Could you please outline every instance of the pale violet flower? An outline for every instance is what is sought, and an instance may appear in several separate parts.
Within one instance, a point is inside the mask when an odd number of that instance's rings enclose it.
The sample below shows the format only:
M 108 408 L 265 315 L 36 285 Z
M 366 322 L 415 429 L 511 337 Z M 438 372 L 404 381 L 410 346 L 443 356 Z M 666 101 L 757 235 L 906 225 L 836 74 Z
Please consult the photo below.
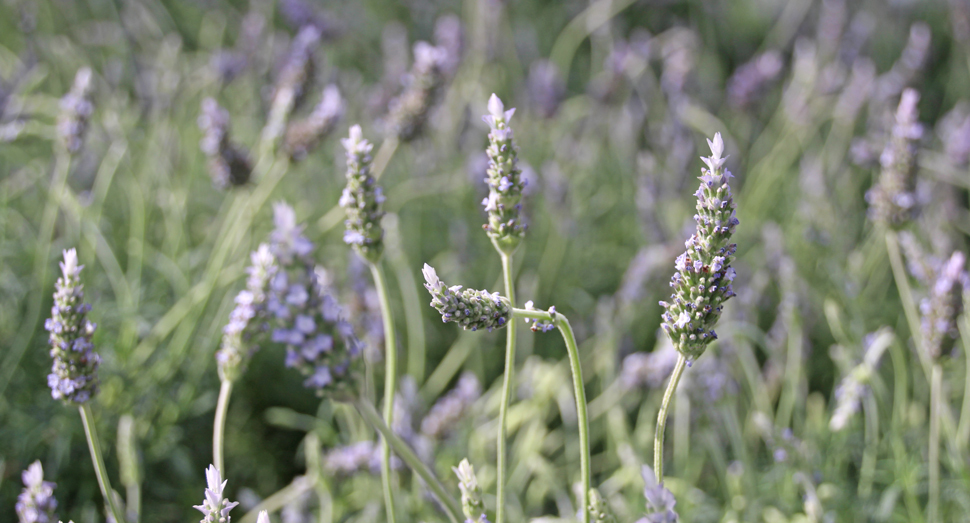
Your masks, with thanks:
M 210 465 L 206 470 L 206 475 L 207 487 L 205 490 L 205 497 L 203 504 L 192 507 L 203 513 L 204 516 L 200 523 L 230 523 L 231 519 L 229 513 L 234 507 L 238 505 L 238 502 L 231 502 L 223 496 L 227 481 L 222 479 L 220 471 L 214 465 Z

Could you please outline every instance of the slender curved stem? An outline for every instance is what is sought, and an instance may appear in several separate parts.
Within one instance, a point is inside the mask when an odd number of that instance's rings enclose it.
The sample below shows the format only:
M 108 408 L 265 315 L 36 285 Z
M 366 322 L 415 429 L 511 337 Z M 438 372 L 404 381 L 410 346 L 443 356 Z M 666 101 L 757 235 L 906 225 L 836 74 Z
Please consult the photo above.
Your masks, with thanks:
M 588 409 L 582 374 L 581 361 L 574 334 L 568 319 L 561 314 L 538 310 L 513 308 L 509 328 L 515 324 L 515 319 L 533 319 L 551 321 L 559 330 L 565 342 L 570 363 L 576 403 L 580 444 L 581 450 L 580 461 L 582 480 L 582 496 L 580 501 L 582 505 L 582 523 L 589 523 L 588 497 L 591 486 L 591 477 L 589 436 Z
M 504 523 L 505 507 L 505 488 L 507 473 L 507 421 L 513 381 L 514 377 L 516 338 L 516 322 L 511 320 L 507 328 L 507 332 L 504 371 L 497 440 L 496 523 Z M 514 283 L 512 272 L 511 255 L 500 251 L 507 298 L 513 307 L 515 303 L 514 290 Z
M 395 137 L 390 137 L 384 141 L 376 154 L 372 167 L 371 173 L 374 178 L 378 179 L 381 177 L 398 147 L 399 143 L 399 139 Z
M 858 490 L 859 498 L 866 499 L 871 495 L 874 475 L 876 471 L 876 462 L 878 450 L 879 430 L 878 408 L 874 395 L 868 394 L 865 398 L 863 407 L 865 422 L 865 432 L 864 437 L 866 444 L 863 453 Z
M 663 456 L 664 434 L 668 408 L 671 400 L 686 366 L 686 357 L 680 354 L 663 397 L 658 417 L 654 443 L 654 468 L 658 484 L 662 484 L 663 480 Z
M 374 406 L 365 400 L 355 399 L 353 404 L 366 422 L 379 432 L 388 441 L 395 452 L 413 472 L 423 479 L 429 489 L 439 501 L 451 523 L 457 523 L 462 520 L 461 515 L 461 507 L 458 503 L 448 492 L 428 466 L 414 452 L 409 446 L 386 425 Z
M 394 401 L 397 377 L 397 354 L 394 324 L 387 293 L 386 279 L 381 264 L 378 262 L 369 264 L 378 294 L 382 313 L 385 339 L 385 375 L 383 417 L 385 423 L 389 426 L 393 424 Z M 382 441 L 381 464 L 381 475 L 388 523 L 396 522 L 396 512 L 393 494 L 390 445 L 385 437 Z
M 115 498 L 105 466 L 94 418 L 89 405 L 87 403 L 80 405 L 79 409 L 97 479 L 103 496 L 112 516 L 116 522 L 123 523 L 127 521 L 122 510 L 119 507 Z
M 224 445 L 225 425 L 229 401 L 231 396 L 233 384 L 231 380 L 223 380 L 221 385 L 215 413 L 213 432 L 213 463 L 223 476 L 227 473 L 224 464 Z
M 927 521 L 931 523 L 937 523 L 939 519 L 940 477 L 939 457 L 940 437 L 940 419 L 942 403 L 942 366 L 938 363 L 934 363 L 932 367 L 931 386 L 929 441 L 928 463 L 929 471 L 929 497 L 927 509 Z
M 909 281 L 906 275 L 905 265 L 901 255 L 897 236 L 894 231 L 889 230 L 885 234 L 885 240 L 895 281 L 902 303 L 907 323 L 917 351 L 921 364 L 928 380 L 930 376 L 930 362 L 921 345 L 919 322 L 919 318 Z

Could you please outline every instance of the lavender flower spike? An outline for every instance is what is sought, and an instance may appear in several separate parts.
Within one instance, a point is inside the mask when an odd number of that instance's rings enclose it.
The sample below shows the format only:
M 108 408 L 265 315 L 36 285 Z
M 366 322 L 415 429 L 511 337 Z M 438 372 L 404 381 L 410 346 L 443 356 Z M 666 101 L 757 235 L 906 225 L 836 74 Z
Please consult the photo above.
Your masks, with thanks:
M 228 513 L 239 503 L 230 501 L 222 496 L 227 482 L 228 481 L 222 479 L 220 471 L 214 465 L 210 465 L 206 470 L 207 487 L 205 490 L 205 497 L 203 504 L 192 507 L 203 513 L 204 516 L 200 523 L 231 523 L 231 518 Z
M 506 110 L 501 100 L 493 92 L 487 104 L 489 114 L 482 117 L 490 127 L 489 142 L 486 152 L 489 159 L 486 182 L 489 188 L 489 195 L 482 203 L 488 215 L 488 223 L 483 227 L 497 248 L 505 254 L 512 254 L 525 234 L 526 226 L 520 217 L 522 193 L 525 185 L 521 170 L 517 164 L 517 148 L 514 141 L 513 132 L 508 123 L 515 112 L 515 108 Z
M 247 289 L 239 292 L 235 299 L 236 306 L 230 314 L 228 324 L 224 327 L 221 346 L 216 355 L 220 379 L 234 381 L 244 372 L 246 364 L 258 347 L 257 337 L 266 331 L 268 318 L 266 306 L 269 281 L 277 271 L 276 261 L 268 244 L 261 244 L 251 255 L 252 264 L 248 269 Z
M 347 215 L 344 239 L 345 243 L 352 245 L 358 254 L 370 263 L 378 263 L 383 253 L 383 241 L 384 231 L 381 225 L 381 220 L 384 214 L 383 207 L 384 198 L 381 188 L 371 174 L 371 156 L 372 144 L 362 136 L 362 130 L 358 124 L 350 128 L 349 137 L 341 140 L 346 152 L 347 170 L 346 174 L 347 184 L 339 201 L 340 206 L 346 210 Z
M 866 195 L 866 200 L 870 206 L 869 212 L 871 220 L 895 228 L 899 228 L 911 219 L 916 202 L 914 191 L 914 180 L 918 142 L 924 130 L 918 120 L 919 115 L 917 106 L 920 96 L 916 90 L 907 88 L 902 94 L 895 118 L 890 139 L 880 157 L 880 161 L 882 168 L 878 183 Z
M 470 289 L 462 290 L 461 286 L 447 287 L 438 277 L 434 268 L 425 263 L 422 271 L 426 281 L 425 286 L 432 295 L 431 305 L 442 315 L 443 322 L 454 322 L 459 324 L 466 330 L 471 330 L 500 328 L 506 326 L 511 317 L 511 308 L 507 301 L 497 293 Z
M 702 159 L 707 167 L 702 169 L 701 184 L 695 194 L 697 198 L 696 231 L 686 243 L 686 251 L 677 258 L 675 274 L 669 283 L 674 290 L 669 302 L 659 302 L 664 308 L 662 327 L 680 353 L 690 361 L 699 357 L 717 336 L 713 328 L 721 315 L 723 303 L 735 295 L 731 285 L 736 273 L 731 265 L 737 246 L 728 242 L 738 224 L 729 182 L 732 175 L 725 167 L 724 144 L 718 132 L 712 141 L 708 140 L 712 155 Z
M 462 496 L 462 509 L 466 519 L 466 523 L 488 523 L 484 503 L 482 497 L 482 490 L 477 480 L 473 467 L 466 458 L 461 461 L 457 467 L 452 467 L 459 480 L 459 486 Z
M 55 284 L 54 303 L 51 317 L 45 323 L 45 329 L 49 332 L 50 354 L 53 359 L 52 371 L 48 376 L 48 384 L 51 389 L 53 398 L 62 400 L 68 404 L 79 405 L 88 401 L 98 390 L 98 381 L 97 370 L 100 363 L 100 356 L 93 351 L 92 337 L 96 329 L 96 325 L 86 319 L 86 315 L 91 309 L 90 305 L 82 302 L 83 290 L 79 277 L 83 266 L 79 266 L 75 248 L 63 251 L 64 260 L 60 264 L 62 275 Z
M 404 142 L 412 140 L 420 135 L 424 129 L 431 109 L 437 101 L 445 81 L 445 68 L 449 59 L 448 53 L 443 47 L 437 47 L 422 41 L 415 44 L 413 52 L 415 61 L 408 77 L 408 84 L 403 93 L 390 102 L 387 120 L 387 132 Z
M 53 493 L 56 484 L 43 480 L 43 469 L 39 460 L 32 463 L 22 474 L 22 479 L 25 486 L 18 498 L 15 507 L 20 523 L 49 523 L 55 521 L 54 511 L 58 505 Z
M 304 159 L 317 145 L 322 139 L 332 132 L 343 115 L 345 107 L 338 88 L 334 85 L 328 85 L 323 92 L 321 101 L 307 118 L 293 123 L 288 127 L 284 138 L 283 147 L 294 160 Z
M 653 469 L 649 465 L 644 465 L 641 472 L 645 483 L 644 494 L 646 501 L 647 516 L 636 523 L 676 523 L 679 517 L 674 508 L 676 504 L 676 500 L 671 492 L 664 487 L 662 483 L 658 483 Z
M 68 152 L 76 153 L 81 147 L 88 122 L 95 108 L 90 100 L 91 86 L 93 74 L 91 69 L 85 66 L 77 71 L 72 88 L 60 101 L 60 107 L 61 111 L 58 120 L 57 127 L 58 133 Z
M 245 185 L 249 180 L 252 168 L 248 155 L 245 150 L 229 141 L 230 122 L 229 113 L 212 98 L 205 98 L 201 104 L 201 112 L 197 121 L 198 126 L 203 132 L 203 137 L 200 141 L 200 148 L 208 159 L 208 170 L 214 186 L 222 191 L 232 186 L 238 186 Z
M 959 333 L 956 321 L 962 311 L 963 299 L 970 294 L 970 275 L 965 271 L 966 257 L 961 251 L 955 251 L 947 261 L 940 263 L 930 287 L 929 296 L 920 301 L 922 347 L 933 360 L 940 358 Z

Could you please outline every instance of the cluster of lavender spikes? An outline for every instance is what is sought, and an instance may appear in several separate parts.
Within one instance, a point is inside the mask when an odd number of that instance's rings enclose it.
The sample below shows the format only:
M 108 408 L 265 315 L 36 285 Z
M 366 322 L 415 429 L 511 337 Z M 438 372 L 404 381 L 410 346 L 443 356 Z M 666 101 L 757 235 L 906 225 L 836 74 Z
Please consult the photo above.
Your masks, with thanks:
M 388 133 L 403 141 L 409 141 L 420 135 L 427 123 L 429 112 L 436 102 L 445 81 L 445 68 L 448 64 L 449 57 L 446 50 L 422 41 L 416 43 L 413 50 L 414 62 L 404 92 L 390 102 L 387 123 Z
M 343 115 L 344 111 L 344 105 L 338 88 L 334 85 L 328 85 L 323 91 L 321 100 L 307 118 L 290 124 L 284 137 L 283 146 L 286 152 L 295 160 L 303 159 L 318 145 L 321 140 L 332 132 Z
M 456 322 L 466 330 L 473 330 L 486 329 L 490 331 L 494 328 L 500 328 L 506 326 L 511 317 L 511 306 L 497 293 L 492 293 L 471 289 L 462 290 L 462 286 L 458 285 L 449 288 L 439 279 L 434 268 L 425 263 L 422 271 L 426 282 L 425 286 L 432 295 L 431 305 L 442 315 L 443 322 Z
M 489 162 L 485 181 L 489 188 L 489 195 L 482 203 L 488 215 L 488 223 L 483 226 L 493 243 L 503 252 L 507 254 L 514 252 L 524 235 L 527 228 L 520 217 L 522 192 L 526 184 L 521 171 L 517 164 L 517 150 L 514 140 L 513 132 L 508 123 L 515 112 L 515 108 L 506 110 L 501 100 L 493 93 L 489 99 L 487 106 L 489 113 L 482 118 L 490 126 L 489 144 L 486 150 Z
M 92 78 L 93 74 L 91 68 L 85 67 L 77 71 L 72 88 L 60 101 L 60 113 L 57 125 L 58 133 L 66 148 L 71 154 L 77 152 L 81 147 L 88 122 L 93 112 L 94 107 L 90 99 Z
M 466 523 L 488 523 L 483 500 L 483 494 L 472 465 L 464 458 L 457 467 L 452 468 L 459 480 L 459 488 L 461 492 L 462 509 L 466 519 Z
M 43 480 L 43 468 L 40 461 L 34 461 L 22 474 L 22 479 L 25 486 L 18 498 L 15 507 L 20 523 L 49 523 L 55 521 L 54 511 L 57 507 L 57 501 L 53 494 L 56 484 Z
M 53 359 L 52 371 L 48 376 L 48 384 L 51 389 L 53 398 L 62 400 L 66 403 L 78 405 L 86 402 L 98 392 L 98 381 L 97 370 L 100 363 L 100 356 L 93 351 L 92 337 L 96 329 L 96 325 L 85 318 L 92 306 L 82 302 L 83 288 L 79 277 L 83 266 L 79 266 L 75 248 L 63 251 L 63 260 L 60 264 L 62 275 L 56 282 L 52 315 L 45 323 L 45 329 L 49 332 L 50 354 Z
M 224 190 L 232 186 L 240 186 L 246 184 L 249 180 L 252 168 L 247 153 L 240 147 L 230 142 L 229 137 L 229 128 L 230 122 L 229 113 L 212 98 L 205 98 L 201 104 L 201 111 L 197 122 L 199 127 L 203 132 L 203 137 L 200 141 L 200 148 L 208 159 L 208 170 L 214 186 L 219 189 Z
M 304 383 L 306 387 L 316 389 L 321 396 L 324 392 L 354 393 L 352 365 L 362 353 L 362 346 L 354 334 L 351 324 L 341 317 L 341 309 L 335 298 L 326 292 L 320 278 L 321 269 L 314 264 L 311 256 L 314 246 L 302 233 L 303 227 L 297 224 L 294 210 L 282 202 L 274 206 L 275 228 L 271 235 L 270 249 L 280 267 L 270 280 L 267 298 L 267 311 L 276 318 L 278 325 L 271 333 L 271 341 L 287 345 L 285 366 L 296 368 L 307 377 Z
M 384 233 L 381 223 L 384 212 L 382 208 L 384 200 L 382 189 L 376 182 L 370 171 L 372 158 L 370 154 L 373 145 L 362 136 L 362 131 L 360 125 L 355 125 L 350 128 L 349 137 L 340 140 L 346 152 L 347 171 L 346 176 L 347 183 L 338 204 L 346 210 L 347 215 L 344 239 L 345 243 L 352 245 L 358 254 L 370 263 L 378 263 L 383 253 L 383 239 Z
M 258 347 L 255 337 L 265 332 L 268 328 L 266 313 L 267 292 L 270 279 L 274 276 L 278 269 L 269 245 L 261 244 L 251 255 L 252 265 L 247 268 L 248 277 L 246 289 L 239 292 L 235 299 L 236 306 L 229 316 L 229 321 L 223 330 L 223 336 L 220 348 L 216 355 L 220 379 L 234 381 L 245 371 L 246 364 Z
M 736 275 L 731 264 L 737 245 L 728 243 L 738 223 L 735 213 L 735 206 L 728 181 L 733 176 L 724 166 L 726 158 L 722 156 L 725 146 L 718 132 L 712 141 L 707 140 L 713 155 L 702 159 L 707 166 L 702 172 L 700 188 L 694 193 L 697 198 L 696 231 L 686 243 L 687 250 L 676 259 L 677 271 L 672 278 L 670 284 L 674 291 L 669 302 L 659 302 L 664 308 L 662 327 L 672 341 L 676 349 L 690 361 L 697 359 L 717 336 L 713 328 L 721 314 L 723 302 L 735 296 L 731 284 Z
M 903 91 L 895 117 L 890 139 L 880 157 L 881 171 L 878 184 L 866 193 L 866 200 L 870 206 L 869 211 L 871 220 L 897 229 L 911 219 L 916 203 L 916 197 L 914 193 L 914 179 L 918 141 L 922 137 L 923 129 L 918 120 L 919 115 L 917 105 L 920 98 L 918 91 L 909 88 Z
M 205 490 L 205 497 L 202 504 L 192 507 L 203 513 L 204 516 L 200 523 L 231 523 L 230 511 L 240 503 L 236 502 L 231 502 L 223 495 L 227 480 L 223 480 L 220 472 L 214 465 L 210 465 L 205 471 L 207 483 L 207 487 Z

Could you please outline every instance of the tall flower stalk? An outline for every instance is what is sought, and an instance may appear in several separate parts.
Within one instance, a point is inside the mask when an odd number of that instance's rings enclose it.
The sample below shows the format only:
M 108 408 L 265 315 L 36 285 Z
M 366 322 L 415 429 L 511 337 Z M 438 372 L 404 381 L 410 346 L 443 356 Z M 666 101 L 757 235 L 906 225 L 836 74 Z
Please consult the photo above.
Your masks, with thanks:
M 704 353 L 707 347 L 717 336 L 713 328 L 721 315 L 724 302 L 735 295 L 731 285 L 736 273 L 731 265 L 737 245 L 728 243 L 738 223 L 729 182 L 732 175 L 725 167 L 724 144 L 718 132 L 709 143 L 712 155 L 702 159 L 707 168 L 702 168 L 701 185 L 695 193 L 697 198 L 696 231 L 686 242 L 686 251 L 677 258 L 675 274 L 669 283 L 674 290 L 669 302 L 659 302 L 664 308 L 662 328 L 671 340 L 679 355 L 662 401 L 658 417 L 654 443 L 654 469 L 658 485 L 663 483 L 663 452 L 664 432 L 669 405 L 685 368 Z
M 384 231 L 381 225 L 384 197 L 381 188 L 371 174 L 372 144 L 363 138 L 361 126 L 355 124 L 350 130 L 349 137 L 341 140 L 346 152 L 347 170 L 346 174 L 347 184 L 339 202 L 347 214 L 344 240 L 368 263 L 379 298 L 383 321 L 385 341 L 385 370 L 383 422 L 389 426 L 393 424 L 394 406 L 394 396 L 397 385 L 397 354 L 395 328 L 388 297 L 386 280 L 381 262 L 384 249 Z M 382 437 L 381 462 L 381 472 L 387 518 L 390 523 L 396 522 L 396 512 L 393 493 L 390 442 Z
M 105 503 L 115 520 L 121 522 L 125 521 L 110 484 L 105 465 L 93 414 L 90 408 L 90 401 L 98 391 L 98 378 L 97 371 L 101 358 L 93 349 L 92 337 L 97 326 L 85 318 L 91 306 L 83 302 L 83 286 L 80 281 L 80 273 L 84 266 L 78 265 L 76 249 L 63 251 L 63 260 L 60 264 L 62 275 L 55 284 L 54 301 L 51 318 L 44 325 L 50 334 L 51 356 L 53 360 L 52 371 L 47 380 L 54 399 L 59 399 L 66 404 L 78 407 L 98 481 Z

